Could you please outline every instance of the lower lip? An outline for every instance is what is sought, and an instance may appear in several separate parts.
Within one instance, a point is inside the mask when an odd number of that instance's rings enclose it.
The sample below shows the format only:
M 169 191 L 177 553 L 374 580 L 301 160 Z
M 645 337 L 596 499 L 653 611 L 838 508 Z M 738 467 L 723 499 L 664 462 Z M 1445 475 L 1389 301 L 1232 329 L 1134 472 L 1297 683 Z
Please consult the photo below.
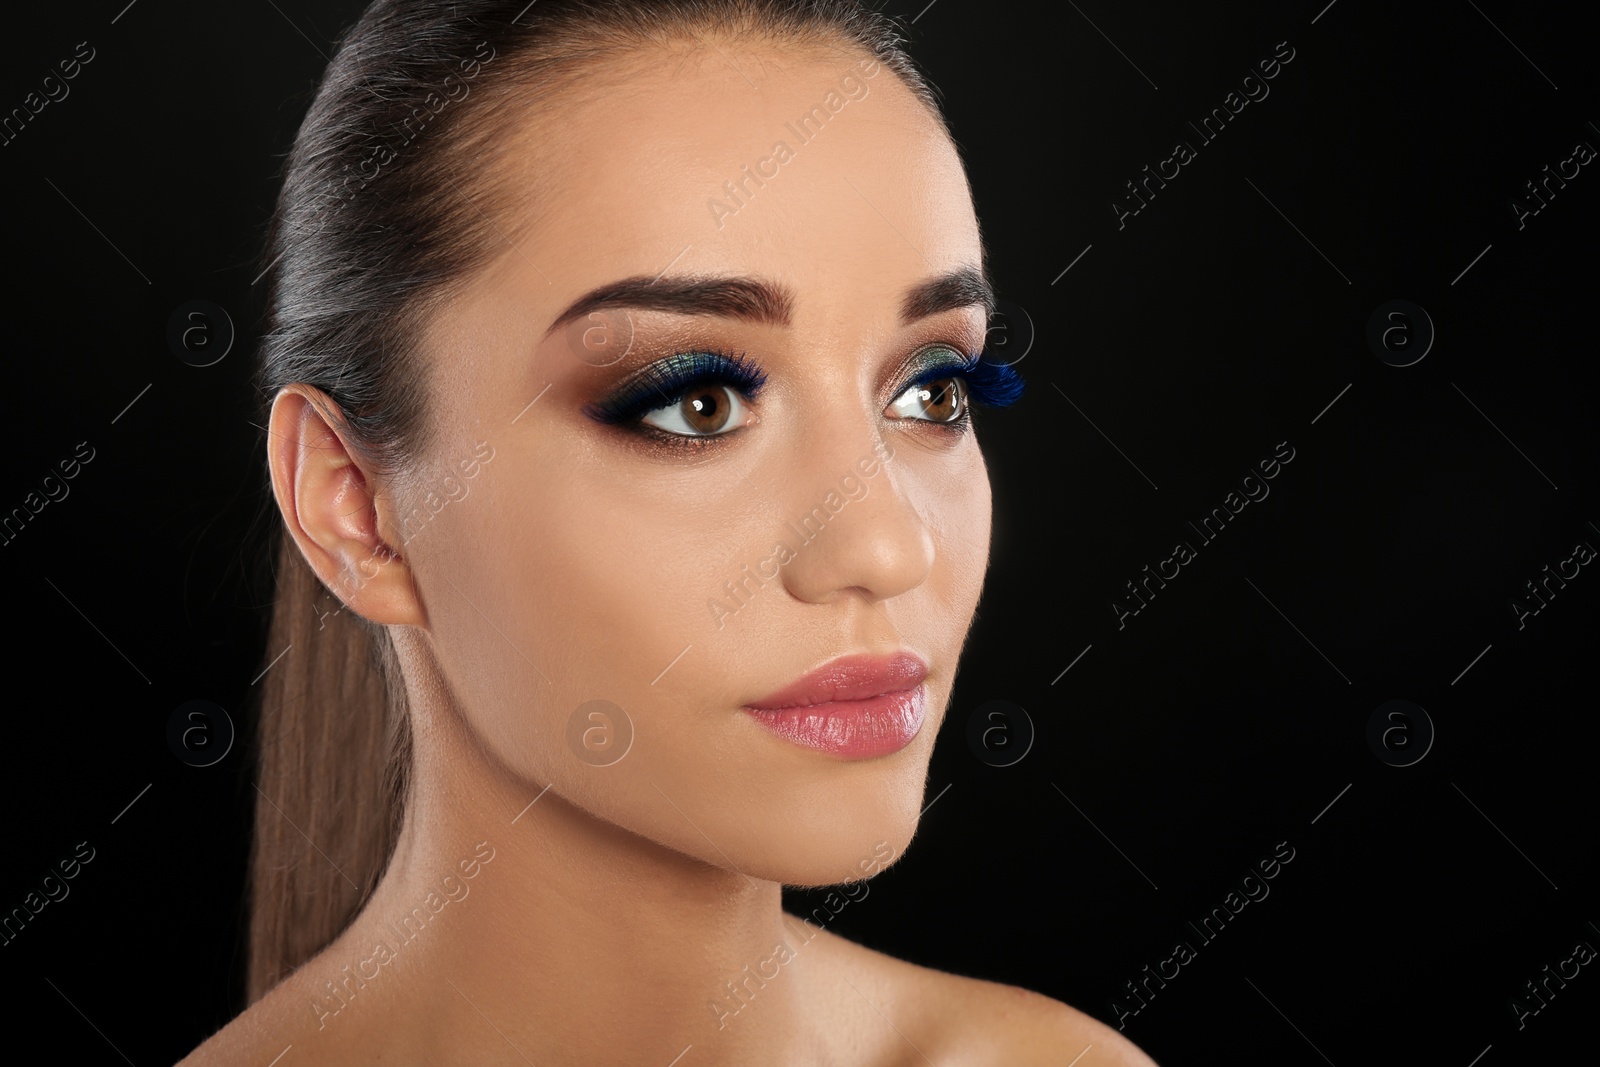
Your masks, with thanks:
M 918 734 L 925 716 L 927 694 L 925 684 L 913 689 L 895 692 L 857 701 L 839 701 L 801 707 L 762 710 L 745 707 L 744 711 L 773 733 L 795 744 L 846 759 L 863 759 L 891 754 L 905 748 Z

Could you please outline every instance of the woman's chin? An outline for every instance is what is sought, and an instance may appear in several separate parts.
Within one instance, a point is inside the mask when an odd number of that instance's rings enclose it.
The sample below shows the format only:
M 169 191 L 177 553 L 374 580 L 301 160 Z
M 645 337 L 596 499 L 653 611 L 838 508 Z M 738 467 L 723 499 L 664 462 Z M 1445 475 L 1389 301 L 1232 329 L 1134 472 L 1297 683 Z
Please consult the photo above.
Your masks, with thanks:
M 886 821 L 876 825 L 866 821 L 852 822 L 847 830 L 836 830 L 830 835 L 773 835 L 759 855 L 748 856 L 748 866 L 740 864 L 745 874 L 797 888 L 813 888 L 861 881 L 875 876 L 900 858 L 914 834 L 915 819 L 908 823 Z

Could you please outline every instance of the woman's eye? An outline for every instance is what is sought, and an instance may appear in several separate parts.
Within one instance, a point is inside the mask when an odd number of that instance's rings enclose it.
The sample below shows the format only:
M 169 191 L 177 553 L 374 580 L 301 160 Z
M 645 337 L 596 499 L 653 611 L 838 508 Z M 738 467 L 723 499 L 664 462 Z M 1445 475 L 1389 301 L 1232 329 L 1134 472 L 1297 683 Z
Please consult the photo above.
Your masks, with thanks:
M 893 417 L 918 419 L 939 423 L 958 422 L 966 411 L 966 387 L 963 378 L 951 376 L 908 387 L 888 408 Z
M 713 384 L 690 388 L 678 401 L 646 412 L 639 417 L 641 421 L 670 433 L 691 437 L 716 436 L 751 423 L 753 418 L 748 406 L 736 390 L 727 385 Z

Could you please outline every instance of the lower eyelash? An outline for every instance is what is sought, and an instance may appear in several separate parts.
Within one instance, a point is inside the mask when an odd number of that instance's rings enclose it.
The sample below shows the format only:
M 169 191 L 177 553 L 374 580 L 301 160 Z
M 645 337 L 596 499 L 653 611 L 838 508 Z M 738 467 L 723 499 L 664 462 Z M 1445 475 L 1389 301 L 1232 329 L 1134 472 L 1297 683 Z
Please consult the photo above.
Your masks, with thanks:
M 678 434 L 647 423 L 639 422 L 628 427 L 629 430 L 645 440 L 650 446 L 673 450 L 687 450 L 691 452 L 719 446 L 729 437 L 734 436 L 740 432 L 736 430 L 717 434 Z

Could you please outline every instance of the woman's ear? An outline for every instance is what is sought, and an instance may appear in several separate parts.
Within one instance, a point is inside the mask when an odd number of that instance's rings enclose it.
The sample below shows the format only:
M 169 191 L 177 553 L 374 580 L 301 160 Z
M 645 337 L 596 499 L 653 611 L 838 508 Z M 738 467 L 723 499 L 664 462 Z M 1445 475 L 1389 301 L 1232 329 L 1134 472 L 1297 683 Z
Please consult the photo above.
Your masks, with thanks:
M 299 384 L 283 388 L 274 400 L 268 427 L 268 458 L 274 494 L 291 536 L 319 579 L 352 610 L 374 623 L 423 626 L 427 618 L 406 560 L 385 541 L 380 531 L 374 479 L 337 428 L 337 407 L 325 393 L 313 387 Z

